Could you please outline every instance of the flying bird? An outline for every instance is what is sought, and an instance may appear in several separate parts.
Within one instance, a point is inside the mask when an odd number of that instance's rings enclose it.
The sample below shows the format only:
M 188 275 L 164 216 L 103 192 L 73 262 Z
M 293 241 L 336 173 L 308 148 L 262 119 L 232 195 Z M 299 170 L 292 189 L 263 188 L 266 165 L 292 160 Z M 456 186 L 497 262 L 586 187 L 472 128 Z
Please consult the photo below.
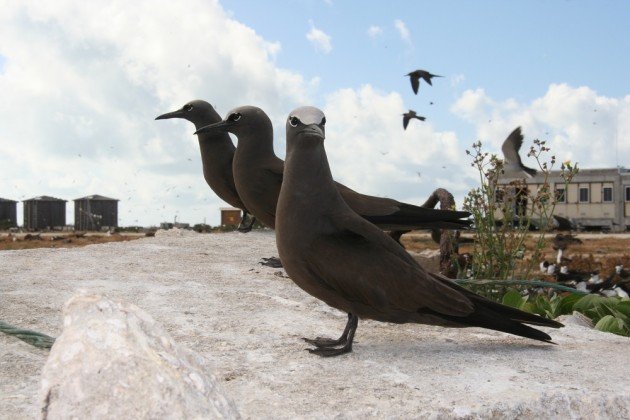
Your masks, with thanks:
M 523 165 L 519 153 L 521 147 L 523 142 L 523 136 L 521 131 L 521 127 L 517 127 L 505 140 L 502 146 L 502 150 L 505 160 L 504 171 L 507 173 L 525 173 L 527 177 L 531 177 L 535 176 L 537 172 L 536 170 Z
M 324 127 L 325 117 L 322 111 L 313 107 L 301 107 L 290 113 L 286 123 L 286 168 L 278 203 L 276 219 L 276 239 L 280 258 L 287 273 L 300 288 L 329 305 L 348 314 L 348 320 L 344 331 L 339 339 L 317 338 L 304 340 L 314 346 L 308 351 L 323 357 L 336 356 L 352 351 L 353 338 L 360 318 L 392 323 L 418 323 L 451 327 L 483 327 L 550 343 L 551 338 L 548 334 L 525 325 L 529 324 L 558 328 L 563 324 L 491 301 L 460 286 L 441 275 L 427 272 L 394 240 L 353 211 L 344 200 L 333 180 L 324 147 L 325 131 Z
M 443 77 L 443 76 L 432 74 L 429 72 L 424 70 L 418 69 L 407 74 L 408 77 L 409 75 L 412 88 L 415 94 L 419 93 L 418 92 L 420 80 L 421 78 L 427 82 L 428 84 L 432 86 L 432 81 L 430 80 L 434 77 Z
M 425 117 L 417 115 L 415 111 L 411 110 L 410 110 L 406 113 L 402 114 L 403 116 L 403 128 L 406 130 L 410 120 L 413 119 L 417 119 L 421 121 L 425 121 L 426 119 Z
M 229 136 L 226 132 L 214 132 L 216 133 L 198 134 L 198 139 L 200 148 L 204 178 L 209 186 L 222 200 L 243 211 L 243 218 L 237 230 L 245 232 L 251 230 L 256 218 L 248 217 L 249 211 L 239 196 L 235 186 L 232 170 L 232 163 L 236 149 Z M 207 125 L 221 121 L 221 117 L 208 102 L 201 100 L 194 100 L 187 103 L 181 108 L 175 111 L 156 116 L 156 120 L 176 118 L 184 119 L 193 123 L 197 129 Z
M 227 116 L 223 121 L 198 129 L 197 133 L 229 132 L 238 136 L 238 147 L 234 155 L 233 170 L 235 184 L 239 195 L 247 207 L 257 219 L 270 228 L 275 228 L 277 203 L 284 174 L 284 161 L 277 157 L 273 149 L 273 127 L 270 119 L 262 109 L 252 106 L 241 106 L 228 112 Z M 469 212 L 430 209 L 399 202 L 395 200 L 361 194 L 335 181 L 335 186 L 351 208 L 367 220 L 386 230 L 398 230 L 442 228 L 453 229 L 466 228 L 470 222 L 463 219 L 469 216 Z

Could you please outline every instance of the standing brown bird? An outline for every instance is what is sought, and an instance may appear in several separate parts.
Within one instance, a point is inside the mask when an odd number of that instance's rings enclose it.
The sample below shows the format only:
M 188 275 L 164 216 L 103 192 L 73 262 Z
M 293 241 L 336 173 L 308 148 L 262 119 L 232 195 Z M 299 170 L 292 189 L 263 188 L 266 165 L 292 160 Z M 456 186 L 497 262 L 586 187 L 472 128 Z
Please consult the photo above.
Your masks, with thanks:
M 421 121 L 425 121 L 426 119 L 425 117 L 417 115 L 415 111 L 411 110 L 410 110 L 406 113 L 402 114 L 403 116 L 403 128 L 406 130 L 410 120 L 415 118 Z
M 201 154 L 202 165 L 204 178 L 209 186 L 222 200 L 243 211 L 243 218 L 237 230 L 244 232 L 250 231 L 255 221 L 254 217 L 248 217 L 248 210 L 238 194 L 235 185 L 234 178 L 232 174 L 232 163 L 235 151 L 235 147 L 227 133 L 216 132 L 218 133 L 206 133 L 198 134 L 198 138 Z M 154 119 L 158 120 L 175 118 L 188 120 L 193 123 L 197 129 L 210 124 L 221 121 L 221 118 L 211 104 L 202 100 L 194 100 L 187 103 L 180 109 L 160 115 Z
M 420 323 L 450 327 L 483 327 L 547 342 L 551 340 L 550 335 L 522 323 L 561 328 L 560 323 L 493 302 L 466 289 L 440 275 L 427 272 L 401 247 L 390 237 L 358 215 L 346 204 L 333 181 L 324 146 L 324 113 L 317 108 L 301 107 L 291 113 L 286 121 L 287 139 L 286 165 L 276 215 L 276 240 L 281 261 L 291 279 L 303 290 L 333 307 L 348 313 L 348 322 L 340 339 L 317 338 L 304 340 L 315 346 L 310 352 L 324 357 L 340 355 L 352 351 L 352 344 L 359 318 L 396 323 Z
M 416 94 L 418 93 L 420 78 L 424 79 L 428 84 L 432 86 L 432 81 L 430 80 L 434 77 L 443 77 L 443 76 L 432 74 L 429 72 L 424 70 L 418 69 L 407 74 L 410 78 L 411 85 L 414 92 Z

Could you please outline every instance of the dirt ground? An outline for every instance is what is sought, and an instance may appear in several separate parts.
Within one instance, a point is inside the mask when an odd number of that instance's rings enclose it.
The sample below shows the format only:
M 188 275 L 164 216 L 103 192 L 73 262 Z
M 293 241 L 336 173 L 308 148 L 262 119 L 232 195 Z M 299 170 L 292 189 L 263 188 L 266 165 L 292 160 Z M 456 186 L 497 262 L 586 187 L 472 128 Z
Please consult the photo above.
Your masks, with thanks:
M 583 244 L 573 244 L 562 255 L 572 260 L 565 262 L 571 270 L 587 271 L 591 272 L 597 270 L 604 275 L 613 273 L 615 265 L 622 264 L 625 268 L 630 268 L 630 233 L 615 234 L 611 233 L 604 234 L 600 233 L 578 233 L 573 235 L 581 240 Z M 428 234 L 421 232 L 413 232 L 402 236 L 402 242 L 407 250 L 418 252 L 429 249 L 438 250 L 439 246 L 432 240 Z M 547 261 L 552 262 L 556 260 L 557 251 L 552 248 L 553 239 L 557 233 L 552 233 L 547 236 L 546 245 L 543 251 L 543 259 Z M 537 236 L 531 233 L 525 243 L 527 249 L 534 249 Z M 465 243 L 460 246 L 460 254 L 473 251 L 473 244 Z M 472 233 L 466 233 L 461 236 L 467 238 L 473 238 Z M 534 268 L 538 267 L 537 261 Z
M 16 233 L 0 232 L 0 251 L 5 250 L 14 250 L 44 248 L 65 248 L 80 247 L 88 245 L 113 242 L 127 241 L 145 237 L 145 233 L 117 233 L 111 234 L 107 233 L 77 232 L 27 233 Z
M 574 234 L 584 243 L 572 245 L 563 255 L 571 260 L 564 263 L 572 270 L 587 272 L 599 271 L 603 275 L 612 274 L 615 266 L 621 264 L 625 267 L 630 267 L 630 233 L 615 234 L 589 233 Z M 78 232 L 16 233 L 0 232 L 0 251 L 42 248 L 71 248 L 104 243 L 129 241 L 152 235 L 143 233 L 132 233 L 128 232 L 120 233 Z M 407 234 L 402 237 L 402 242 L 407 250 L 417 252 L 440 249 L 438 244 L 433 241 L 427 232 L 418 231 Z M 555 233 L 551 233 L 547 237 L 546 245 L 543 254 L 544 259 L 548 261 L 555 261 L 557 252 L 551 247 Z M 537 235 L 532 233 L 525 242 L 528 250 L 534 249 Z M 464 242 L 460 247 L 460 253 L 473 253 L 473 244 Z M 473 233 L 464 233 L 461 237 L 473 239 Z M 534 270 L 538 265 L 538 261 L 533 264 Z

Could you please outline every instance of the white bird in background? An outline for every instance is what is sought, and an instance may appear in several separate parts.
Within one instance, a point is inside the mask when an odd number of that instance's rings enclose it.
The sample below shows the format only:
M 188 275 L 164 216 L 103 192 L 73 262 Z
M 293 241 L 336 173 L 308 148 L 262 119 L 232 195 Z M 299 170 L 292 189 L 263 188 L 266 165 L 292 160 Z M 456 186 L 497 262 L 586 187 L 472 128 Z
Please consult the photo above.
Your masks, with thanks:
M 535 176 L 537 172 L 536 170 L 523 165 L 520 157 L 519 152 L 523 142 L 523 136 L 521 132 L 521 127 L 517 127 L 506 139 L 503 144 L 502 149 L 505 161 L 504 169 L 505 173 L 525 173 L 527 177 L 531 177 Z

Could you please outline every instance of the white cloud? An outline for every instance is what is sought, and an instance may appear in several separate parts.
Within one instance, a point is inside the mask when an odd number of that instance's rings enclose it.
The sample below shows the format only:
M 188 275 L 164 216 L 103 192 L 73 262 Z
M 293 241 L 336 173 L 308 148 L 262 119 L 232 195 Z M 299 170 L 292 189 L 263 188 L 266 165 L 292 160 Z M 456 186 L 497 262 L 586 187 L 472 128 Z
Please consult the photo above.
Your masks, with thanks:
M 217 2 L 191 0 L 186 7 L 173 3 L 165 3 L 156 8 L 149 0 L 133 2 L 114 1 L 102 7 L 88 2 L 68 1 L 51 4 L 34 1 L 7 3 L 0 12 L 0 33 L 3 61 L 0 77 L 0 141 L 3 181 L 0 185 L 0 196 L 18 200 L 44 194 L 57 196 L 68 200 L 96 193 L 119 198 L 120 224 L 151 223 L 174 219 L 195 223 L 204 220 L 216 224 L 219 217 L 218 208 L 225 205 L 207 186 L 202 177 L 198 146 L 192 125 L 184 121 L 154 121 L 155 116 L 175 109 L 192 99 L 207 99 L 223 116 L 231 107 L 253 102 L 265 109 L 274 121 L 284 121 L 287 110 L 305 102 L 314 83 L 305 82 L 301 75 L 274 66 L 274 58 L 281 48 L 280 44 L 266 41 L 248 27 L 232 19 Z
M 544 95 L 528 103 L 520 103 L 513 99 L 498 101 L 488 96 L 483 89 L 465 91 L 452 107 L 451 111 L 474 125 L 476 130 L 477 137 L 487 143 L 490 152 L 498 153 L 505 137 L 517 126 L 522 126 L 525 138 L 521 155 L 532 166 L 536 166 L 533 161 L 525 157 L 534 139 L 546 140 L 551 152 L 560 160 L 578 161 L 583 168 L 627 166 L 630 162 L 622 158 L 630 155 L 630 144 L 627 140 L 630 136 L 630 95 L 620 98 L 612 98 L 599 95 L 588 87 L 575 88 L 564 84 L 551 84 Z
M 630 135 L 630 95 L 620 99 L 603 97 L 588 88 L 572 88 L 566 85 L 551 85 L 543 96 L 528 103 L 521 103 L 511 98 L 501 101 L 492 98 L 482 89 L 465 91 L 452 106 L 451 111 L 475 126 L 475 134 L 469 137 L 450 131 L 443 131 L 433 126 L 430 118 L 423 122 L 413 121 L 405 132 L 402 128 L 402 114 L 407 109 L 399 92 L 380 92 L 368 84 L 358 89 L 341 89 L 327 96 L 324 110 L 327 116 L 326 148 L 335 179 L 363 193 L 386 196 L 409 202 L 420 203 L 437 187 L 443 187 L 454 193 L 457 204 L 461 206 L 464 196 L 477 182 L 477 174 L 470 166 L 471 160 L 464 152 L 477 139 L 483 140 L 485 152 L 500 153 L 500 146 L 508 134 L 517 126 L 523 126 L 525 137 L 522 155 L 528 166 L 536 166 L 526 155 L 534 138 L 546 139 L 557 159 L 578 161 L 582 167 L 612 167 L 616 165 L 614 143 L 615 134 L 619 140 L 619 157 L 630 156 L 630 142 L 625 141 Z M 628 165 L 629 161 L 619 161 L 621 165 Z
M 465 81 L 465 76 L 462 74 L 457 74 L 453 76 L 450 81 L 451 83 L 451 87 L 455 87 L 459 85 Z
M 424 122 L 413 121 L 405 131 L 402 126 L 402 113 L 407 110 L 401 96 L 398 92 L 383 93 L 376 91 L 370 84 L 357 89 L 342 89 L 328 96 L 324 110 L 327 116 L 326 147 L 335 179 L 363 193 L 390 197 L 416 203 L 422 203 L 434 189 L 440 186 L 448 187 L 456 196 L 462 197 L 472 181 L 466 182 L 467 175 L 454 176 L 453 172 L 466 167 L 464 149 L 453 132 L 435 130 L 429 120 Z M 443 185 L 444 178 L 459 179 L 456 185 Z M 418 177 L 417 172 L 421 172 L 422 176 Z
M 317 51 L 326 54 L 330 53 L 332 50 L 331 37 L 327 34 L 314 26 L 313 22 L 309 20 L 309 23 L 311 27 L 310 31 L 306 35 L 306 37 L 311 43 Z
M 410 32 L 407 27 L 403 20 L 399 20 L 401 19 L 397 19 L 394 21 L 394 25 L 398 32 L 402 40 L 408 43 L 411 43 Z
M 382 35 L 383 33 L 383 31 L 381 27 L 374 25 L 373 25 L 369 27 L 367 31 L 368 36 L 372 38 L 377 38 L 377 37 Z

